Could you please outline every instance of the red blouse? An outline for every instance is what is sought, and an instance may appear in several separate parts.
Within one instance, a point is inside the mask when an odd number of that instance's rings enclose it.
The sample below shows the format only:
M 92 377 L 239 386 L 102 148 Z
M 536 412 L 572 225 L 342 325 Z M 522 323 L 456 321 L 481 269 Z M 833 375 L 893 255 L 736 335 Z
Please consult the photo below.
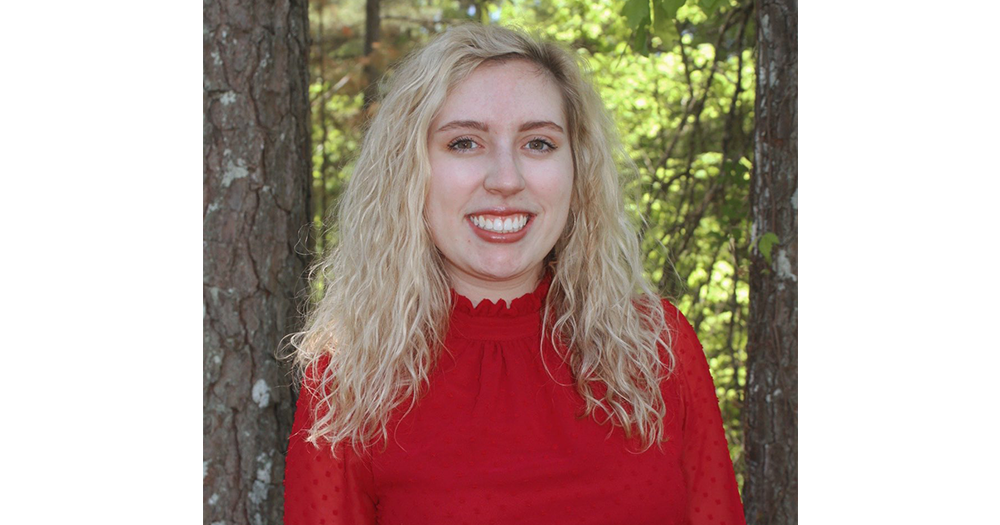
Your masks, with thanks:
M 623 431 L 590 417 L 579 419 L 584 402 L 574 390 L 570 371 L 541 333 L 540 312 L 548 284 L 546 279 L 535 292 L 514 300 L 509 308 L 485 300 L 474 308 L 468 299 L 456 295 L 448 338 L 425 395 L 409 414 L 392 420 L 388 446 L 375 445 L 370 455 L 356 455 L 349 446 L 342 446 L 336 460 L 328 449 L 309 445 L 304 439 L 311 424 L 314 399 L 301 392 L 286 461 L 284 524 L 405 524 L 656 524 L 729 525 L 745 524 L 714 387 L 703 351 L 689 322 L 671 305 L 664 301 L 677 364 L 674 372 L 661 386 L 668 413 L 665 418 L 667 442 L 639 453 L 634 441 L 627 444 Z

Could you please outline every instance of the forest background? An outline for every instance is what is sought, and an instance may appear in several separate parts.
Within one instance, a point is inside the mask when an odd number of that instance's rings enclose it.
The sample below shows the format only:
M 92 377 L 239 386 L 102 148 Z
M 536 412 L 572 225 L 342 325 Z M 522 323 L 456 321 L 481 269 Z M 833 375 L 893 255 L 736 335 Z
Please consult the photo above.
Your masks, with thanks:
M 309 262 L 335 243 L 335 205 L 352 171 L 367 120 L 377 111 L 379 82 L 400 58 L 451 26 L 467 23 L 514 25 L 570 48 L 582 58 L 614 119 L 634 167 L 630 209 L 640 228 L 646 275 L 664 297 L 671 298 L 691 321 L 705 349 L 715 381 L 734 467 L 752 524 L 796 522 L 797 466 L 797 193 L 796 20 L 794 2 L 755 3 L 751 0 L 540 0 L 526 1 L 422 0 L 316 0 L 286 4 L 237 0 L 206 4 L 205 63 L 205 413 L 204 522 L 275 523 L 279 520 L 284 448 L 294 399 L 288 365 L 272 357 L 281 337 L 297 329 L 303 302 L 296 290 L 309 286 L 308 302 L 321 296 L 321 283 L 299 283 Z M 771 91 L 779 84 L 785 93 L 770 97 L 772 118 L 757 119 L 759 39 L 776 35 L 782 42 L 768 46 Z M 758 33 L 758 20 L 772 9 L 780 30 Z M 756 332 L 758 353 L 747 353 Z M 763 150 L 766 168 L 754 168 Z M 758 429 L 748 443 L 746 426 Z

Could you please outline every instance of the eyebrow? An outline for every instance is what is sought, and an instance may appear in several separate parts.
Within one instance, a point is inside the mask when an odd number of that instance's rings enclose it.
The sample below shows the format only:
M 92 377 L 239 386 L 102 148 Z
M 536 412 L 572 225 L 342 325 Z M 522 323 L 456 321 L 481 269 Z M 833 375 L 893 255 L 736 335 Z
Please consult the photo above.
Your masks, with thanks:
M 522 125 L 519 130 L 520 132 L 541 128 L 551 128 L 556 130 L 564 134 L 563 128 L 557 124 L 551 121 L 530 121 Z
M 478 130 L 484 132 L 489 132 L 489 127 L 484 123 L 479 121 L 469 120 L 456 120 L 448 123 L 437 129 L 438 133 L 454 129 L 469 128 Z M 557 124 L 551 121 L 530 121 L 523 124 L 519 129 L 520 132 L 532 130 L 540 128 L 551 128 L 564 134 L 564 129 Z
M 485 132 L 488 132 L 488 126 L 482 122 L 470 120 L 458 120 L 456 121 L 452 121 L 444 125 L 436 131 L 439 132 L 447 131 L 452 129 L 469 128 Z

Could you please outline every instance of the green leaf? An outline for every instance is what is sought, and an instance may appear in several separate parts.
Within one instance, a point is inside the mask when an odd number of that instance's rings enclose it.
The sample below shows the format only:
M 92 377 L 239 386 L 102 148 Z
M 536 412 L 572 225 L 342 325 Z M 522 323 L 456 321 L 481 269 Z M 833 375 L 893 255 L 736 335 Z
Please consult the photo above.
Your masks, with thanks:
M 698 4 L 703 10 L 707 15 L 711 15 L 717 8 L 720 0 L 699 0 Z
M 686 0 L 653 0 L 655 8 L 663 13 L 663 16 L 672 24 L 673 21 L 680 7 L 682 7 L 686 2 Z
M 778 236 L 772 232 L 766 232 L 758 241 L 758 249 L 765 259 L 768 265 L 772 264 L 771 253 L 773 244 L 780 243 Z
M 641 24 L 634 33 L 634 38 L 632 46 L 634 50 L 643 56 L 648 56 L 648 50 L 649 20 L 647 17 L 642 25 Z
M 622 14 L 625 16 L 627 23 L 632 30 L 636 32 L 644 25 L 648 25 L 648 20 L 650 16 L 650 7 L 649 0 L 627 0 L 622 10 Z
M 653 5 L 653 15 L 652 34 L 661 38 L 666 44 L 670 44 L 679 36 L 674 22 L 677 10 L 684 2 L 681 0 L 671 14 L 668 4 L 675 3 L 674 0 L 654 0 Z

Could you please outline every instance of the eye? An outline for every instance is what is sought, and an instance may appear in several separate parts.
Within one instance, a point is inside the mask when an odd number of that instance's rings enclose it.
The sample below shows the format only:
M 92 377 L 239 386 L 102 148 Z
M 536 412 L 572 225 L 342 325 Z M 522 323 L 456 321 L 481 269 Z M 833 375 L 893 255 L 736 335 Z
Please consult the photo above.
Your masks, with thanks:
M 555 150 L 556 146 L 551 142 L 545 139 L 541 138 L 535 138 L 528 142 L 525 147 L 530 150 L 542 152 L 547 151 Z
M 464 152 L 476 149 L 480 147 L 471 137 L 461 137 L 455 139 L 448 144 L 448 148 L 455 151 Z

